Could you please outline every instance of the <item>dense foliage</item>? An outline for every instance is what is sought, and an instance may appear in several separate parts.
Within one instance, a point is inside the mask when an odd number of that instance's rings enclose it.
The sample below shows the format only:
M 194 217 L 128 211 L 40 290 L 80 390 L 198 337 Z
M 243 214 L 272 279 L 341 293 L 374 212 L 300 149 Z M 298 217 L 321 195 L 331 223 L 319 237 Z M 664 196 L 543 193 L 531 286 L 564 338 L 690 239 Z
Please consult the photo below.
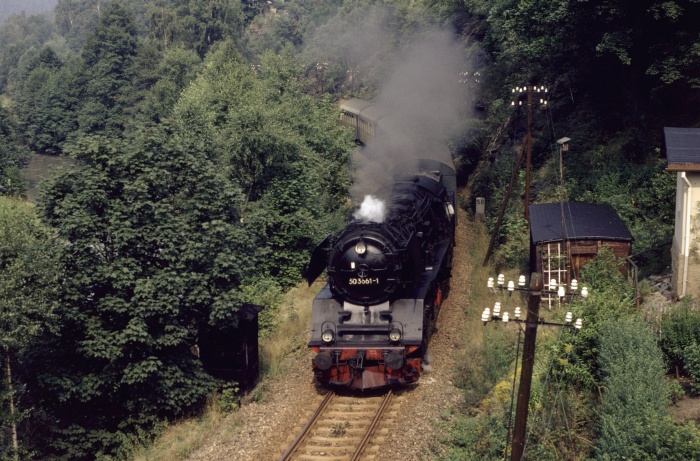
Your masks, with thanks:
M 3 371 L 0 383 L 0 459 L 15 459 L 21 455 L 23 459 L 29 455 L 25 444 L 20 442 L 18 435 L 18 426 L 30 416 L 30 407 L 20 403 L 29 398 L 25 387 L 28 381 L 22 362 L 30 352 L 33 342 L 53 329 L 56 319 L 54 310 L 56 306 L 55 291 L 58 271 L 48 229 L 41 224 L 31 205 L 12 198 L 0 197 L 0 359 Z
M 59 435 L 54 444 L 55 451 L 71 459 L 89 458 L 91 453 L 113 453 L 116 435 L 191 411 L 205 399 L 213 384 L 192 352 L 199 330 L 208 325 L 235 325 L 234 310 L 240 303 L 236 290 L 249 263 L 242 248 L 246 239 L 238 224 L 236 191 L 217 174 L 215 165 L 184 136 L 165 127 L 146 131 L 127 143 L 103 138 L 85 138 L 75 154 L 81 166 L 50 183 L 43 196 L 44 219 L 59 233 L 61 267 L 60 294 L 60 330 L 54 339 L 45 343 L 35 359 L 37 393 L 53 418 L 44 423 Z
M 668 414 L 669 391 L 665 381 L 666 367 L 655 339 L 642 322 L 632 319 L 621 319 L 620 321 L 606 324 L 601 330 L 599 361 L 603 372 L 602 384 L 604 388 L 600 410 L 599 437 L 595 447 L 596 458 L 603 460 L 626 459 L 635 460 L 684 460 L 700 458 L 700 436 L 693 424 L 686 426 L 678 426 Z
M 20 174 L 20 169 L 28 164 L 30 156 L 30 152 L 20 141 L 20 136 L 17 127 L 8 111 L 0 106 L 0 190 L 3 194 L 10 195 L 17 195 L 26 189 L 26 182 Z
M 298 67 L 290 51 L 277 55 L 267 54 L 263 57 L 261 70 L 251 69 L 233 49 L 223 47 L 210 55 L 202 73 L 183 94 L 175 108 L 174 120 L 197 141 L 208 144 L 209 153 L 220 163 L 223 172 L 242 189 L 244 201 L 240 206 L 242 225 L 246 230 L 251 243 L 262 257 L 257 260 L 253 272 L 262 276 L 272 276 L 285 286 L 296 283 L 306 262 L 308 250 L 325 236 L 343 208 L 348 184 L 347 153 L 351 140 L 347 133 L 335 124 L 336 116 L 326 101 L 318 102 L 303 94 Z
M 282 3 L 251 0 L 59 0 L 52 19 L 16 14 L 0 25 L 0 193 L 19 196 L 27 189 L 20 174 L 31 153 L 74 156 L 80 164 L 46 185 L 40 208 L 47 230 L 9 205 L 0 207 L 8 229 L 26 229 L 29 260 L 7 252 L 3 308 L 19 315 L 3 326 L 22 342 L 4 342 L 4 356 L 23 390 L 13 416 L 7 410 L 16 392 L 1 384 L 0 442 L 12 444 L 12 427 L 18 432 L 20 453 L 63 459 L 120 458 L 135 438 L 150 436 L 163 422 L 198 411 L 216 384 L 192 351 L 203 329 L 235 327 L 235 311 L 244 301 L 265 304 L 261 326 L 273 329 L 281 291 L 298 282 L 312 246 L 342 222 L 348 205 L 350 135 L 336 126 L 335 101 L 346 96 L 376 97 L 400 53 L 431 26 L 441 25 L 460 37 L 469 65 L 468 97 L 462 104 L 475 112 L 452 141 L 468 196 L 487 196 L 488 224 L 492 230 L 526 129 L 525 111 L 510 108 L 512 86 L 538 83 L 550 87 L 548 109 L 534 111 L 532 201 L 571 200 L 611 204 L 631 229 L 636 253 L 663 244 L 672 236 L 674 181 L 661 159 L 662 126 L 696 126 L 700 71 L 698 1 L 690 0 L 626 2 L 621 0 L 449 1 L 288 0 Z M 543 336 L 542 353 L 555 365 L 539 369 L 533 407 L 538 409 L 530 454 L 539 458 L 623 455 L 668 457 L 669 450 L 694 457 L 697 434 L 691 426 L 675 427 L 659 409 L 667 402 L 659 375 L 658 351 L 631 316 L 633 296 L 609 254 L 584 273 L 593 295 L 574 309 L 588 327 L 575 336 Z M 463 419 L 451 432 L 454 457 L 501 457 L 508 386 L 503 380 L 514 356 L 513 337 L 494 335 L 498 348 L 484 348 L 478 360 L 484 367 L 461 377 L 469 406 L 480 405 L 497 389 L 485 418 Z M 695 314 L 679 309 L 663 321 L 660 345 L 667 363 L 700 378 Z M 520 172 L 499 233 L 494 261 L 498 267 L 526 266 L 528 234 L 523 212 L 524 175 Z M 655 375 L 641 413 L 627 414 L 624 390 L 647 368 Z M 636 369 L 619 369 L 609 351 L 637 348 L 649 351 Z M 554 141 L 563 136 L 572 137 L 571 152 L 560 157 Z M 546 385 L 550 368 L 558 385 Z M 600 437 L 594 448 L 581 440 Z

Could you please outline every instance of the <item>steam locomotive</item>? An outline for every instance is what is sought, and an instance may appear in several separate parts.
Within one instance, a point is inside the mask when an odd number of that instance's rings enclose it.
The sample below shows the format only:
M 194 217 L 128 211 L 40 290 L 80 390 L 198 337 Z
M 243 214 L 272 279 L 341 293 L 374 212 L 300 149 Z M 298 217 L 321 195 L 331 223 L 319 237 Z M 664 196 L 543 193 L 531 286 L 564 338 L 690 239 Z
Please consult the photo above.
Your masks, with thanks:
M 362 390 L 417 381 L 421 371 L 421 364 L 441 303 L 448 293 L 454 247 L 456 184 L 455 169 L 449 149 L 442 143 L 430 143 L 426 155 L 396 169 L 391 180 L 368 197 L 341 231 L 324 239 L 312 253 L 306 276 L 309 286 L 326 270 L 329 280 L 313 301 L 311 335 L 309 346 L 316 353 L 312 364 L 316 379 L 321 384 L 347 387 Z M 351 104 L 342 106 L 341 122 L 354 123 L 358 133 L 362 127 L 365 143 L 381 130 L 386 111 L 357 100 L 351 100 Z M 370 114 L 381 114 L 381 120 L 366 114 L 368 108 Z M 375 213 L 365 213 L 373 206 Z

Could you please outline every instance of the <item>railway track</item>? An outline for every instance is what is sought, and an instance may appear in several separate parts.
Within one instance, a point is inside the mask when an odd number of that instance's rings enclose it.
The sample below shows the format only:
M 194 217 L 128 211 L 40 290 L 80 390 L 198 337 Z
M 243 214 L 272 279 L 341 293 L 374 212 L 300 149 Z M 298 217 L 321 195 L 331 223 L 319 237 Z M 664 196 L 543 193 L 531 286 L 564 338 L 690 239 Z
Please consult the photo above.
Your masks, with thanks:
M 396 398 L 390 389 L 385 394 L 378 396 L 344 396 L 329 392 L 295 439 L 279 460 L 282 461 L 356 461 L 381 460 L 381 446 L 386 438 L 387 432 L 392 424 L 402 397 Z

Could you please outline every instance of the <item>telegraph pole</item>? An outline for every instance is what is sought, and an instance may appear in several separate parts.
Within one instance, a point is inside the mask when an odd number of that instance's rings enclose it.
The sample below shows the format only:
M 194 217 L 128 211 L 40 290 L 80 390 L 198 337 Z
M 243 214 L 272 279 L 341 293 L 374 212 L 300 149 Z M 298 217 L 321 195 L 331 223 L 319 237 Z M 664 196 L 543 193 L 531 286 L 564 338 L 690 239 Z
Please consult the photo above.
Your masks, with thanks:
M 539 320 L 539 312 L 543 283 L 541 275 L 535 271 L 531 276 L 524 340 L 520 382 L 519 386 L 512 446 L 511 453 L 511 461 L 521 461 L 524 451 L 525 438 L 534 362 L 537 328 Z
M 572 324 L 573 318 L 572 313 L 567 311 L 565 323 L 547 322 L 539 316 L 541 298 L 544 286 L 541 274 L 535 271 L 531 275 L 529 288 L 525 288 L 525 276 L 519 276 L 517 289 L 514 282 L 510 281 L 505 286 L 505 278 L 503 274 L 499 274 L 496 286 L 492 277 L 487 281 L 489 290 L 507 290 L 509 295 L 516 291 L 526 291 L 528 295 L 528 306 L 525 320 L 520 320 L 520 308 L 516 306 L 513 319 L 505 311 L 501 316 L 501 304 L 497 301 L 492 312 L 488 307 L 484 311 L 481 318 L 485 325 L 490 321 L 514 322 L 525 325 L 521 370 L 511 451 L 511 461 L 521 461 L 524 453 L 531 386 L 534 364 L 537 329 L 539 325 L 543 325 L 572 328 L 580 331 L 583 321 L 578 319 Z M 545 293 L 556 293 L 561 301 L 566 296 L 580 295 L 585 299 L 588 295 L 588 290 L 585 286 L 578 294 L 578 283 L 575 279 L 571 281 L 569 293 L 562 284 L 555 290 L 550 289 Z M 550 283 L 551 288 L 555 283 Z
M 530 192 L 531 161 L 531 151 L 532 129 L 532 87 L 527 86 L 527 134 L 526 143 L 527 147 L 526 166 L 526 179 L 525 202 L 525 218 L 529 225 L 529 214 Z
M 548 89 L 543 86 L 526 86 L 522 87 L 518 87 L 512 90 L 512 94 L 519 93 L 518 97 L 524 93 L 526 95 L 527 115 L 527 130 L 525 144 L 527 148 L 526 161 L 526 175 L 525 198 L 525 204 L 524 217 L 529 222 L 530 185 L 531 171 L 531 152 L 532 130 L 532 117 L 533 93 L 543 93 L 543 97 L 539 99 L 539 103 L 545 107 L 548 103 L 546 97 L 548 93 Z M 522 105 L 522 101 L 518 100 L 518 105 Z M 515 100 L 511 105 L 516 106 Z
M 526 86 L 522 87 L 517 87 L 511 90 L 516 100 L 511 101 L 511 106 L 522 106 L 522 100 L 519 98 L 524 94 L 526 95 L 527 117 L 527 130 L 525 141 L 522 146 L 513 169 L 510 183 L 502 203 L 501 210 L 488 247 L 483 263 L 484 268 L 487 264 L 492 252 L 496 237 L 499 231 L 502 219 L 513 189 L 524 151 L 526 152 L 526 176 L 524 216 L 529 226 L 530 181 L 531 173 L 531 154 L 532 132 L 532 115 L 533 93 L 543 93 L 543 97 L 539 99 L 539 103 L 545 107 L 548 103 L 546 96 L 548 89 L 543 86 Z

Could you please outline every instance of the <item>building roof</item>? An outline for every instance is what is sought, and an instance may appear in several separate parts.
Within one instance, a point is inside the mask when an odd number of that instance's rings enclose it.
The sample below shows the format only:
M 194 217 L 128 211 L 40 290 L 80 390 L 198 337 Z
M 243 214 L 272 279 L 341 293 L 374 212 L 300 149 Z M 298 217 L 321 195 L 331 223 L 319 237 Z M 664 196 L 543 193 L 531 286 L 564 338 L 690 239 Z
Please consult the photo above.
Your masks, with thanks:
M 664 130 L 666 149 L 666 156 L 669 165 L 667 169 L 674 171 L 688 171 L 693 170 L 697 171 L 700 164 L 700 128 L 683 128 L 665 127 Z
M 612 206 L 605 204 L 594 204 L 578 202 L 566 202 L 562 203 L 533 204 L 529 206 L 530 216 L 531 239 L 534 244 L 565 240 L 597 239 L 602 240 L 633 241 L 632 236 L 626 226 Z M 562 209 L 564 218 L 562 220 Z
M 247 303 L 243 303 L 236 312 L 236 313 L 240 320 L 252 320 L 263 310 L 263 306 L 256 305 Z

